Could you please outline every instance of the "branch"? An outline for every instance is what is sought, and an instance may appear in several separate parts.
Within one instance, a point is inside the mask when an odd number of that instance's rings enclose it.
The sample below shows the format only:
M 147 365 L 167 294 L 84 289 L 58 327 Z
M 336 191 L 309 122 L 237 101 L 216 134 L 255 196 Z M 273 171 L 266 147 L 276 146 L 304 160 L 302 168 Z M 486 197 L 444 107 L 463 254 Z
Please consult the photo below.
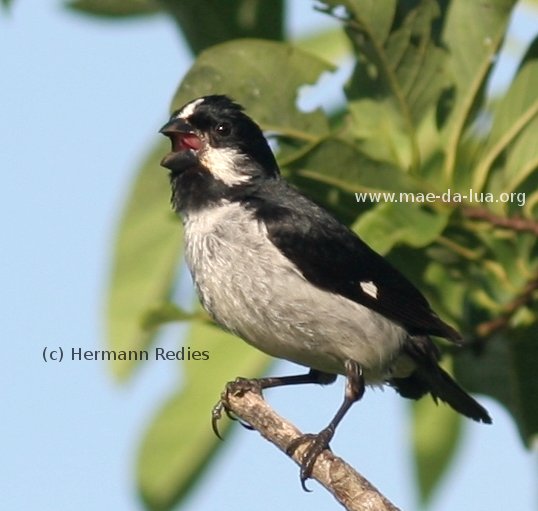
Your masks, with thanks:
M 534 294 L 538 289 L 538 276 L 527 282 L 521 293 L 518 295 L 504 307 L 503 314 L 497 318 L 480 323 L 476 329 L 478 336 L 483 338 L 488 337 L 500 330 L 506 328 L 515 312 L 520 308 L 532 302 L 534 298 Z
M 330 451 L 325 449 L 319 456 L 314 465 L 312 477 L 328 490 L 348 511 L 400 511 L 391 503 L 368 481 L 359 474 L 349 465 Z M 285 453 L 291 441 L 301 436 L 301 432 L 292 424 L 281 417 L 273 411 L 260 394 L 248 391 L 240 395 L 229 393 L 225 399 L 227 408 L 236 416 L 250 425 L 264 437 Z M 291 457 L 299 466 L 307 445 L 300 445 Z
M 524 218 L 519 216 L 511 217 L 505 217 L 493 214 L 492 212 L 484 208 L 467 207 L 463 209 L 463 215 L 468 218 L 485 221 L 495 226 L 515 231 L 532 233 L 538 236 L 538 222 L 534 220 Z

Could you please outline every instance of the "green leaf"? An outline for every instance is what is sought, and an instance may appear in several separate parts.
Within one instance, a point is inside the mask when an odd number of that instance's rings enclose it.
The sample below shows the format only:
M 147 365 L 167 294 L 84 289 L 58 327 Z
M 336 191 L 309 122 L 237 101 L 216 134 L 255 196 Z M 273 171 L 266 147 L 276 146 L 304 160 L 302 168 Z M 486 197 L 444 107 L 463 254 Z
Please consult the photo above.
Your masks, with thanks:
M 538 218 L 538 185 L 535 184 L 533 187 L 534 191 L 533 193 L 526 193 L 526 202 L 523 209 L 527 216 L 534 219 Z
M 367 29 L 373 41 L 385 41 L 389 34 L 394 16 L 396 15 L 397 0 L 321 0 L 329 9 L 344 6 L 348 12 L 350 18 L 358 21 Z
M 508 192 L 514 191 L 534 173 L 538 170 L 538 146 L 536 143 L 536 133 L 538 133 L 538 114 L 526 127 L 514 142 L 514 143 L 508 154 L 504 168 L 503 175 L 503 191 Z
M 537 262 L 532 262 L 532 252 L 538 240 L 533 234 L 527 233 L 504 232 L 493 236 L 490 227 L 486 225 L 483 230 L 476 232 L 483 247 L 489 249 L 481 261 L 477 261 L 478 265 L 485 270 L 494 272 L 488 279 L 493 291 L 492 295 L 499 304 L 513 300 L 536 271 Z M 492 263 L 497 266 L 492 268 Z
M 171 396 L 148 429 L 139 454 L 138 469 L 139 491 L 150 510 L 169 510 L 191 489 L 220 447 L 225 445 L 213 432 L 211 426 L 211 412 L 227 382 L 239 376 L 250 377 L 259 376 L 265 372 L 271 362 L 270 358 L 237 338 L 211 325 L 195 323 L 184 345 L 196 350 L 208 352 L 209 360 L 188 361 L 180 362 L 184 373 L 184 384 L 178 392 Z M 220 434 L 228 434 L 231 423 L 225 416 L 219 423 Z
M 516 0 L 484 0 L 480 1 L 454 0 L 449 5 L 443 38 L 449 50 L 448 68 L 456 88 L 456 98 L 450 117 L 445 129 L 446 137 L 444 170 L 446 182 L 451 184 L 456 167 L 458 149 L 464 130 L 474 118 L 477 104 L 481 101 L 486 81 L 504 37 L 511 11 Z
M 426 397 L 413 404 L 413 446 L 415 467 L 421 502 L 424 506 L 430 501 L 443 476 L 447 471 L 454 456 L 461 437 L 461 429 L 462 417 L 444 403 L 436 405 L 432 399 Z
M 461 275 L 461 269 L 454 264 L 449 264 L 443 261 L 430 261 L 423 278 L 425 283 L 428 287 L 428 299 L 433 309 L 444 319 L 452 323 L 456 322 L 461 326 L 464 308 L 464 300 L 469 284 Z
M 409 136 L 399 113 L 391 100 L 381 100 L 361 99 L 350 102 L 348 106 L 350 117 L 347 129 L 355 144 L 359 148 L 372 159 L 389 163 L 398 167 L 403 170 L 408 170 L 412 162 L 412 152 L 409 143 Z
M 234 39 L 247 38 L 256 38 L 272 40 L 279 40 L 283 39 L 284 21 L 284 0 L 273 0 L 269 2 L 256 0 L 228 0 L 224 1 L 204 0 L 160 0 L 161 4 L 175 19 L 194 54 L 198 54 L 209 47 Z
M 417 170 L 420 160 L 417 138 L 417 129 L 420 122 L 437 103 L 443 89 L 447 84 L 444 68 L 446 53 L 436 40 L 434 27 L 442 13 L 434 0 L 422 0 L 418 2 L 396 4 L 393 0 L 373 1 L 356 0 L 345 2 L 350 12 L 350 19 L 347 23 L 348 33 L 356 48 L 358 61 L 351 81 L 347 88 L 347 94 L 355 114 L 352 118 L 357 132 L 364 132 L 362 124 L 374 110 L 375 118 L 382 122 L 388 118 L 396 118 L 400 145 L 404 140 L 408 146 L 405 150 L 409 155 L 403 165 Z M 378 137 L 383 128 L 370 129 L 372 137 Z M 388 154 L 394 153 L 394 145 L 387 147 Z M 370 119 L 369 124 L 376 122 Z
M 109 18 L 120 18 L 140 16 L 144 16 L 157 13 L 161 10 L 158 0 L 68 0 L 65 5 L 71 10 L 95 16 Z
M 375 161 L 369 158 L 354 145 L 344 140 L 333 138 L 328 138 L 313 146 L 302 155 L 287 163 L 292 172 L 339 188 L 345 191 L 353 193 L 361 191 L 390 191 L 401 192 L 415 191 L 419 189 L 419 184 L 399 169 L 388 163 Z
M 137 350 L 146 348 L 153 338 L 155 332 L 145 329 L 142 321 L 144 313 L 167 299 L 171 291 L 172 281 L 181 253 L 181 224 L 171 211 L 169 204 L 170 191 L 167 174 L 159 165 L 159 161 L 168 149 L 167 141 L 162 141 L 157 145 L 141 168 L 129 197 L 120 224 L 115 247 L 113 266 L 108 301 L 108 347 L 113 350 Z M 112 361 L 112 370 L 117 377 L 122 378 L 129 376 L 134 368 L 135 361 Z
M 336 63 L 348 56 L 351 48 L 348 39 L 341 28 L 332 29 L 321 31 L 317 31 L 293 41 L 293 44 L 304 51 L 313 54 L 326 61 Z
M 299 111 L 296 106 L 298 90 L 302 85 L 315 83 L 323 72 L 332 70 L 333 66 L 313 55 L 288 44 L 257 40 L 239 40 L 222 44 L 208 49 L 200 55 L 183 80 L 173 100 L 173 109 L 179 108 L 196 97 L 209 94 L 227 94 L 242 104 L 248 112 L 264 129 L 304 141 L 315 141 L 328 132 L 328 123 L 324 114 L 319 110 L 307 113 Z
M 527 63 L 519 72 L 505 96 L 497 103 L 495 108 L 492 128 L 484 150 L 484 154 L 473 176 L 473 189 L 479 191 L 484 185 L 494 162 L 503 152 L 508 150 L 508 157 L 502 172 L 504 191 L 512 191 L 534 171 L 538 164 L 538 147 L 536 143 L 536 135 L 538 124 L 538 100 L 536 92 L 538 88 L 538 61 L 534 60 Z
M 385 202 L 374 207 L 362 215 L 351 228 L 360 235 L 363 240 L 379 253 L 384 254 L 388 253 L 394 245 L 405 244 L 415 247 L 424 247 L 432 243 L 437 238 L 447 225 L 449 216 L 449 212 L 427 210 L 416 204 Z
M 535 308 L 519 325 L 513 325 L 508 329 L 479 345 L 475 351 L 467 350 L 455 359 L 455 369 L 457 378 L 465 388 L 474 392 L 486 394 L 496 399 L 505 406 L 514 418 L 523 442 L 529 447 L 535 446 L 538 441 L 538 380 L 536 376 L 536 360 L 538 360 L 538 315 Z
M 520 68 L 526 65 L 528 61 L 535 60 L 538 58 L 538 35 L 535 34 L 534 38 L 528 47 L 520 63 Z M 533 3 L 536 4 L 536 0 L 527 0 L 523 2 L 524 8 L 528 9 L 532 11 L 535 6 Z

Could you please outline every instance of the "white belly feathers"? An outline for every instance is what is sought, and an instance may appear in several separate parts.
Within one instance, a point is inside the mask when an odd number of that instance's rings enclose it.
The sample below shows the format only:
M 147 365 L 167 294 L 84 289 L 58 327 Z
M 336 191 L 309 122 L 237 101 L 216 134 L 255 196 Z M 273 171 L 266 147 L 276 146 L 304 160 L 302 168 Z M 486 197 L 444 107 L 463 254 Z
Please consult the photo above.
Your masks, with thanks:
M 257 221 L 252 214 L 236 203 L 225 204 L 191 214 L 185 220 L 186 259 L 203 305 L 218 323 L 259 349 L 271 355 L 327 372 L 344 373 L 344 360 L 352 359 L 362 365 L 369 383 L 383 380 L 399 353 L 407 333 L 401 327 L 365 307 L 341 296 L 319 289 L 308 282 L 294 265 L 269 241 L 264 225 Z

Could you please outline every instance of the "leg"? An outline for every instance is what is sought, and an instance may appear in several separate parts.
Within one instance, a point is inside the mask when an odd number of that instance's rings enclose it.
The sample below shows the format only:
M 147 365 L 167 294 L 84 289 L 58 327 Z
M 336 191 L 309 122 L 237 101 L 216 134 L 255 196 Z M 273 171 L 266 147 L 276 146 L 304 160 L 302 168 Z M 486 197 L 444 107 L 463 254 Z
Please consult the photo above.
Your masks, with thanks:
M 238 378 L 234 381 L 228 382 L 218 402 L 214 407 L 212 411 L 212 428 L 216 435 L 221 438 L 218 429 L 217 424 L 221 417 L 223 409 L 230 417 L 226 404 L 228 394 L 236 395 L 240 395 L 248 391 L 252 391 L 260 393 L 263 389 L 282 386 L 312 383 L 323 384 L 328 384 L 333 383 L 336 379 L 336 374 L 326 373 L 313 369 L 311 369 L 307 374 L 299 375 L 253 379 Z M 251 429 L 248 425 L 241 423 L 246 427 Z
M 329 444 L 333 437 L 336 428 L 353 403 L 359 400 L 363 396 L 365 388 L 364 379 L 362 373 L 362 369 L 355 361 L 347 360 L 345 364 L 346 374 L 346 383 L 344 400 L 334 417 L 327 427 L 317 434 L 307 434 L 302 436 L 291 442 L 287 449 L 287 453 L 291 455 L 300 445 L 306 442 L 311 442 L 304 454 L 301 463 L 300 478 L 303 489 L 308 492 L 304 482 L 311 476 L 314 464 L 320 453 L 325 449 L 329 448 Z

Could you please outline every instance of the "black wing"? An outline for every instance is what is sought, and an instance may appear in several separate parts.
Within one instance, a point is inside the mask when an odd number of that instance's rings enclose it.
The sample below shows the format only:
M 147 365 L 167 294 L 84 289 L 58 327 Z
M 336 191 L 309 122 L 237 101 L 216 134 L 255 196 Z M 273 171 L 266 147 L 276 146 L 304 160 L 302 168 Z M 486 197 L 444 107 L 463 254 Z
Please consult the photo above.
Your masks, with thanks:
M 269 239 L 287 258 L 291 260 L 310 282 L 320 288 L 344 296 L 377 312 L 402 326 L 412 335 L 436 335 L 456 342 L 462 339 L 460 334 L 440 319 L 417 288 L 405 277 L 350 230 L 321 208 L 299 193 L 280 182 L 256 197 L 250 197 L 247 203 L 254 211 L 259 220 L 265 224 Z

